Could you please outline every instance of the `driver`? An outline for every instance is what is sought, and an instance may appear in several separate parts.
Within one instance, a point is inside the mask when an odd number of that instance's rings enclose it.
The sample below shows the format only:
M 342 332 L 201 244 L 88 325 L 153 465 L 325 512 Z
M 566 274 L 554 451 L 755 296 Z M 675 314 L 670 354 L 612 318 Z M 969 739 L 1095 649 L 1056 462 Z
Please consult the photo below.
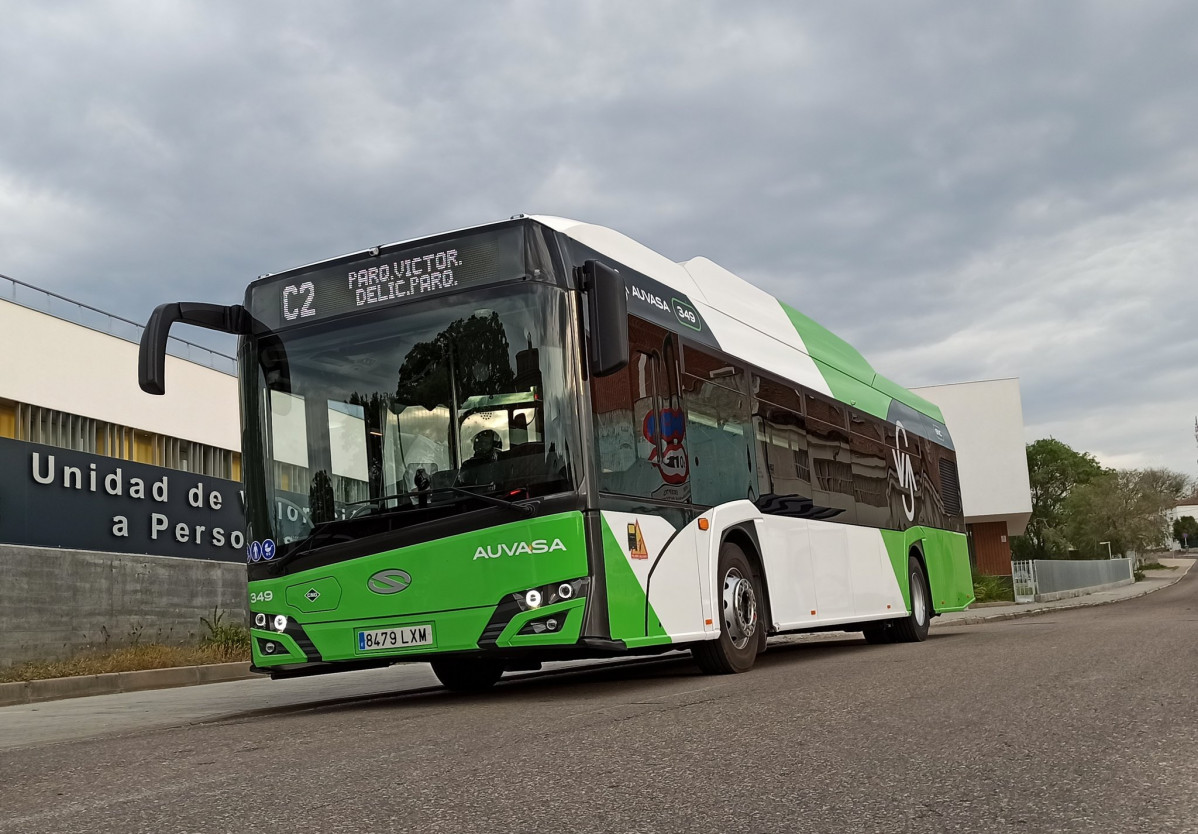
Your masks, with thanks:
M 473 449 L 473 456 L 463 461 L 459 473 L 458 482 L 465 484 L 481 484 L 491 480 L 493 469 L 490 465 L 498 460 L 498 454 L 502 447 L 502 439 L 496 431 L 489 429 L 483 429 L 474 436 L 472 441 Z
M 473 453 L 472 460 L 482 463 L 496 461 L 499 453 L 502 449 L 502 439 L 498 433 L 491 429 L 483 429 L 475 435 L 472 442 L 473 446 Z

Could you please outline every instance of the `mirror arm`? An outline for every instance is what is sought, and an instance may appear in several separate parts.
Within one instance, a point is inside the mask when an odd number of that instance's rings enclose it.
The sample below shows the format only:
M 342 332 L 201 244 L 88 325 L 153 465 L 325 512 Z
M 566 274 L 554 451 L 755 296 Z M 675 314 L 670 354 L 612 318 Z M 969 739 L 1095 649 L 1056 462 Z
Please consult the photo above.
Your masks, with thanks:
M 236 335 L 244 335 L 251 332 L 252 318 L 242 305 L 226 306 L 193 302 L 177 302 L 160 305 L 154 310 L 143 331 L 139 347 L 139 385 L 144 392 L 155 395 L 164 395 L 166 349 L 171 326 L 177 322 Z

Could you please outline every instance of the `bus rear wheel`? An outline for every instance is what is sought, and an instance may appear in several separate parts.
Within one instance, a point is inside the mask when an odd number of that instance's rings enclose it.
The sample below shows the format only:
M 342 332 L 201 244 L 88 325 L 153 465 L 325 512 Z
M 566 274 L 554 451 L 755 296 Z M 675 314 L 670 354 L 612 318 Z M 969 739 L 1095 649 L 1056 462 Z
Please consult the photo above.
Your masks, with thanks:
M 721 625 L 719 638 L 692 645 L 692 654 L 700 668 L 705 674 L 728 674 L 748 671 L 753 665 L 759 651 L 761 622 L 759 617 L 760 605 L 759 595 L 751 565 L 743 550 L 736 543 L 726 542 L 720 548 L 717 575 L 719 597 L 716 601 Z
M 504 671 L 502 666 L 494 661 L 482 659 L 446 659 L 433 660 L 431 664 L 433 672 L 445 688 L 455 692 L 480 692 L 488 689 L 498 682 Z
M 892 621 L 890 632 L 893 642 L 921 642 L 927 638 L 930 626 L 931 604 L 931 596 L 925 572 L 920 561 L 914 558 L 909 558 L 907 574 L 909 580 L 910 612 L 907 617 Z

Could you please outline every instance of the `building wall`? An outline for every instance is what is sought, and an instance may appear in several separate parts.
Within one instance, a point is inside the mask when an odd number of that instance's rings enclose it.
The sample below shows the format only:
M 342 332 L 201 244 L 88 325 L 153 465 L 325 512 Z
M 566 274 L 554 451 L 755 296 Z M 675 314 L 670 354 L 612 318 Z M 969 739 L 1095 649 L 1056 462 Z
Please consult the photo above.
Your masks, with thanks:
M 200 618 L 212 619 L 215 611 L 225 612 L 223 622 L 246 623 L 246 569 L 244 564 L 172 557 L 104 553 L 0 544 L 0 667 L 31 660 L 58 659 L 88 648 L 114 648 L 138 642 L 193 643 L 208 633 Z
M 67 413 L 160 435 L 184 439 L 227 450 L 240 450 L 240 432 L 236 377 L 171 356 L 166 359 L 166 396 L 157 397 L 143 393 L 137 385 L 137 344 L 0 299 L 0 358 L 4 369 L 0 379 L 0 398 Z M 13 420 L 11 414 L 0 419 Z
M 0 452 L 8 453 L 0 470 L 0 583 L 0 667 L 28 660 L 61 658 L 86 648 L 113 648 L 135 642 L 194 642 L 208 631 L 199 618 L 225 612 L 225 621 L 244 622 L 246 602 L 245 548 L 211 547 L 214 523 L 227 528 L 226 546 L 244 533 L 237 482 L 240 478 L 240 424 L 235 376 L 171 356 L 166 357 L 167 394 L 159 398 L 142 393 L 137 382 L 137 344 L 43 312 L 0 299 Z M 131 479 L 136 475 L 148 485 L 161 483 L 164 500 L 132 498 Z M 204 525 L 204 544 L 187 549 L 176 526 L 182 521 L 189 544 Z M 203 484 L 204 508 L 189 503 L 189 492 Z M 219 522 L 210 496 L 217 486 L 222 492 Z M 172 523 L 153 536 L 154 513 Z M 52 481 L 35 473 L 51 471 L 51 457 L 57 468 Z M 68 463 L 80 472 L 73 480 L 66 470 Z M 127 520 L 129 535 L 118 532 Z M 201 514 L 189 523 L 186 513 Z
M 957 451 L 962 500 L 967 523 L 990 521 L 1005 521 L 1010 535 L 1022 535 L 1032 510 L 1021 400 L 1017 378 L 916 388 L 912 390 L 938 405 L 942 410 Z

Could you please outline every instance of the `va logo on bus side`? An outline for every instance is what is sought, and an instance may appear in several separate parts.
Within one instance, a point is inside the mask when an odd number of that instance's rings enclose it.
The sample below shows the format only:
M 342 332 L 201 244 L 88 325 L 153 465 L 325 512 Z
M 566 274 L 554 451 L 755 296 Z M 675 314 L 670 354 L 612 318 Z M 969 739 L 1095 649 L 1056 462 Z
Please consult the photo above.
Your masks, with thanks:
M 892 450 L 892 454 L 900 488 L 907 492 L 902 497 L 903 508 L 908 521 L 913 521 L 915 512 L 915 497 L 918 491 L 918 486 L 909 452 L 904 449 L 909 446 L 906 430 L 900 421 L 896 421 L 896 449 Z M 908 496 L 911 502 L 908 505 Z

